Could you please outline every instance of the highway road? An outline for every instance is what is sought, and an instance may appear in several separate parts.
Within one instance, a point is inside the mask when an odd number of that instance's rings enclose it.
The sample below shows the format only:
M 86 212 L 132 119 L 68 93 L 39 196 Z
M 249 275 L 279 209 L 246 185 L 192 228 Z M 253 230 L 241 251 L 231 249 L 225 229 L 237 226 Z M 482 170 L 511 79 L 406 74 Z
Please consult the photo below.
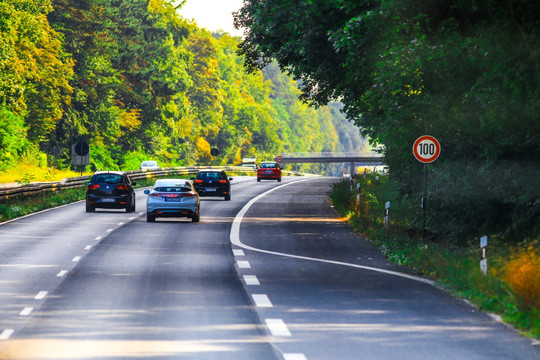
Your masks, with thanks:
M 255 178 L 239 177 L 233 181 L 231 202 L 216 198 L 201 198 L 201 223 L 193 223 L 187 219 L 159 219 L 154 223 L 146 223 L 144 194 L 137 190 L 137 213 L 100 209 L 93 213 L 85 213 L 83 201 L 4 223 L 0 227 L 0 359 L 233 359 L 237 360 L 424 359 L 540 359 L 540 348 L 496 320 L 435 286 L 429 279 L 417 277 L 394 265 L 338 218 L 328 201 L 328 192 L 335 179 L 284 177 L 282 183 L 270 181 L 256 182 Z

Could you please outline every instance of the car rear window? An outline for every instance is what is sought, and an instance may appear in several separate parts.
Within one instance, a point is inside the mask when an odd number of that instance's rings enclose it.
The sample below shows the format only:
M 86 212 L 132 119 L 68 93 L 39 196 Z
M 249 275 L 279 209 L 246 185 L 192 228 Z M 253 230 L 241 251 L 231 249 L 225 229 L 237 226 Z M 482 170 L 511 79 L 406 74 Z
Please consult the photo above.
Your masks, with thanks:
M 121 175 L 113 174 L 101 174 L 97 175 L 94 175 L 91 180 L 92 183 L 109 183 L 107 184 L 123 183 L 122 177 Z
M 188 187 L 158 187 L 154 189 L 155 191 L 164 192 L 188 192 L 192 191 L 192 189 Z
M 217 172 L 200 172 L 197 177 L 197 179 L 204 180 L 211 180 L 218 179 L 222 178 L 221 173 Z
M 268 164 L 264 163 L 259 167 L 266 168 L 276 168 L 277 166 L 276 164 L 270 163 Z

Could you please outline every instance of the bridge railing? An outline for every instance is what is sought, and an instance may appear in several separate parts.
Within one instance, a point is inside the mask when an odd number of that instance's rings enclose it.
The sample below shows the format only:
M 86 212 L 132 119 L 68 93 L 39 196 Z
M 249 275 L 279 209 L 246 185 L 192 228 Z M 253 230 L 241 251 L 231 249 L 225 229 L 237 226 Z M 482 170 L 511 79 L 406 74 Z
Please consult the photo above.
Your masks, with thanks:
M 377 152 L 321 152 L 317 153 L 311 152 L 297 152 L 295 153 L 281 153 L 280 155 L 284 158 L 318 158 L 322 157 L 327 158 L 333 158 L 338 157 L 336 158 L 351 157 L 381 157 L 382 155 Z

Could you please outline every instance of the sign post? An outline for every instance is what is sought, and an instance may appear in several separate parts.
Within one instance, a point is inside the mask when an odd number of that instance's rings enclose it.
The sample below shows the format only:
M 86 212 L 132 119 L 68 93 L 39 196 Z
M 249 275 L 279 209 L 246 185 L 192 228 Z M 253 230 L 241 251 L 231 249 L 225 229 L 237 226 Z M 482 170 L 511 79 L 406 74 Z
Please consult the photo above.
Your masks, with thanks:
M 81 173 L 81 177 L 85 166 L 87 166 L 90 162 L 90 149 L 87 143 L 83 141 L 80 141 L 72 146 L 72 163 L 75 168 L 80 165 Z
M 480 238 L 481 257 L 480 266 L 480 267 L 483 274 L 486 275 L 487 273 L 487 253 L 488 237 L 484 236 Z
M 424 163 L 424 194 L 422 199 L 423 219 L 422 239 L 425 240 L 425 226 L 426 218 L 427 196 L 427 164 L 432 162 L 436 160 L 440 154 L 441 148 L 439 143 L 437 139 L 432 136 L 428 135 L 423 135 L 417 139 L 414 143 L 412 148 L 413 154 L 418 161 Z

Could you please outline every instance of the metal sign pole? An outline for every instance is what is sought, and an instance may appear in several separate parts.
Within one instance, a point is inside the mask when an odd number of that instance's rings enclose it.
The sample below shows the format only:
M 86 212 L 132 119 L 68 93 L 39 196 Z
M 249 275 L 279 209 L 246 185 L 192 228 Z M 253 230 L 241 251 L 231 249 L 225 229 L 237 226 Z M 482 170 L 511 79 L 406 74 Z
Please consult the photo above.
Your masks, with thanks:
M 425 239 L 425 232 L 426 216 L 427 196 L 427 164 L 424 164 L 424 192 L 422 200 L 423 216 L 422 237 L 423 242 Z

